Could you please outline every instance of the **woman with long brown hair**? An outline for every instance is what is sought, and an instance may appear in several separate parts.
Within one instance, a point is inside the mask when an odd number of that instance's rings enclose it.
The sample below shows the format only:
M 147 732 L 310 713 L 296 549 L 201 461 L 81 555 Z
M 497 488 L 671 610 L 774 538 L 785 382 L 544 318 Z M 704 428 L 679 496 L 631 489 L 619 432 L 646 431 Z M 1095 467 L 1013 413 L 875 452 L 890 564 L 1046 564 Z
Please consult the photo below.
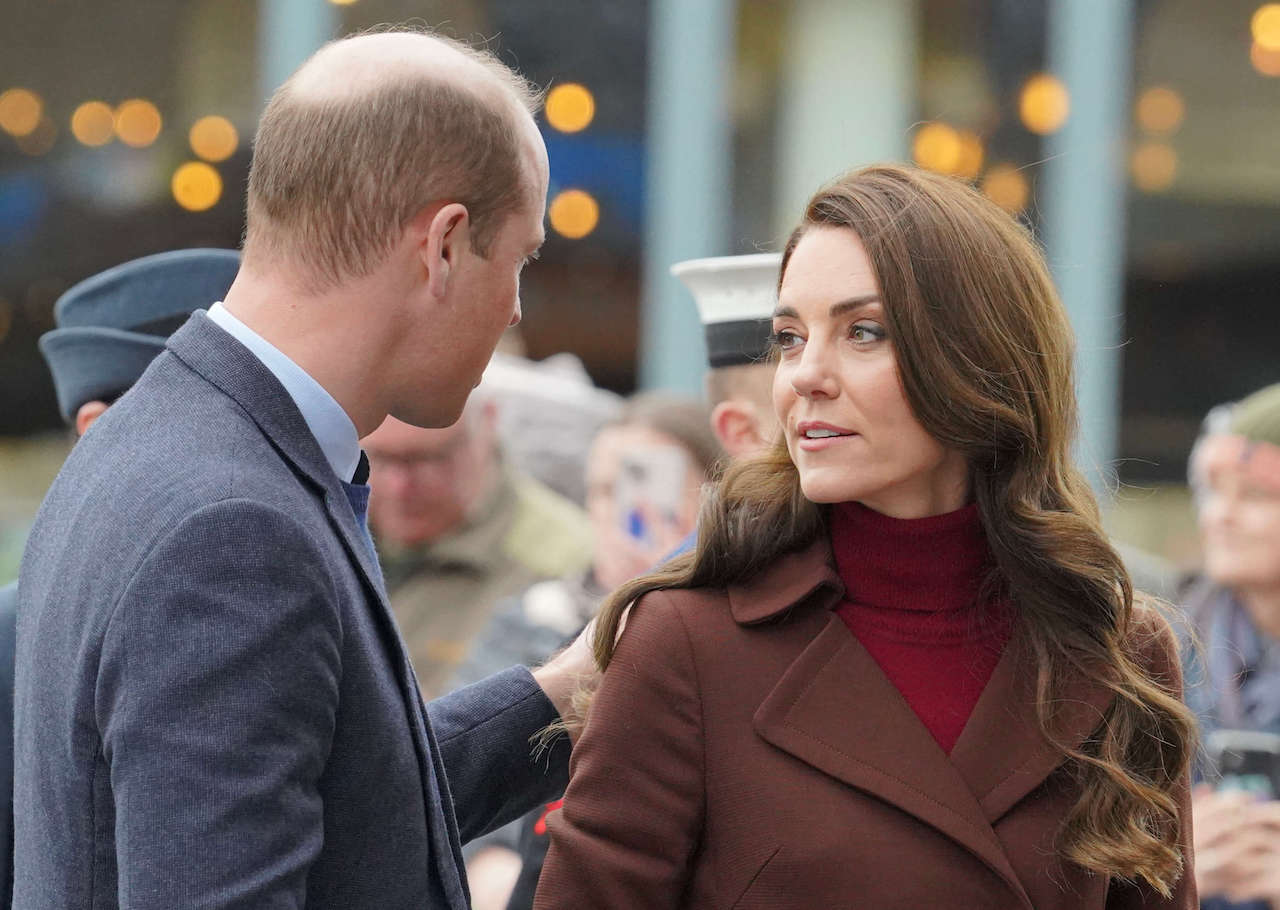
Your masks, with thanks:
M 816 194 L 784 251 L 774 329 L 778 357 L 773 396 L 785 438 L 772 453 L 733 465 L 705 497 L 696 550 L 618 589 L 602 608 L 595 647 L 604 676 L 575 749 L 564 809 L 550 818 L 552 841 L 535 908 L 1064 908 L 1195 907 L 1186 775 L 1195 724 L 1183 704 L 1175 643 L 1166 623 L 1133 592 L 1127 573 L 1101 530 L 1096 503 L 1069 456 L 1076 423 L 1070 328 L 1033 239 L 1006 214 L 959 181 L 900 167 L 873 167 L 845 176 Z

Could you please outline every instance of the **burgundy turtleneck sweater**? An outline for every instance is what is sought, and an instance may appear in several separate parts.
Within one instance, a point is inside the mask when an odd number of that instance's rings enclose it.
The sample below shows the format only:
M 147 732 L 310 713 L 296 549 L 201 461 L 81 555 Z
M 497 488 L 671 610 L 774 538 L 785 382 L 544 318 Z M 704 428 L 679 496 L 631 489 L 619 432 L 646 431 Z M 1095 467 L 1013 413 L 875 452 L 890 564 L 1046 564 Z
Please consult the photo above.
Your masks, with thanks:
M 846 587 L 846 596 L 836 611 L 941 746 L 949 755 L 990 676 L 1011 633 L 1011 611 L 1002 603 L 978 604 L 979 587 L 994 562 L 974 504 L 948 514 L 920 519 L 894 519 L 856 503 L 834 505 L 831 518 L 831 536 L 836 567 Z

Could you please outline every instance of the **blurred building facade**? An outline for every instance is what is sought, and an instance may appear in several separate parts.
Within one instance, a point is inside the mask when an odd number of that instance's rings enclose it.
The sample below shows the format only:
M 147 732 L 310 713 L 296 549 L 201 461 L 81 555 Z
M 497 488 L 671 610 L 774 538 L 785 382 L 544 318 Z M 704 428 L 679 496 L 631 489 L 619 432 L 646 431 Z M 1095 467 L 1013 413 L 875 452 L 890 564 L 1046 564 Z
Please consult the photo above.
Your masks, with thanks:
M 701 338 L 692 304 L 665 270 L 679 258 L 778 249 L 809 192 L 844 168 L 886 159 L 909 160 L 971 180 L 1040 234 L 1079 328 L 1088 457 L 1117 466 L 1120 480 L 1139 484 L 1178 483 L 1199 420 L 1210 407 L 1280 378 L 1280 7 L 1249 0 L 1114 0 L 714 0 L 137 0 L 126 5 L 49 0 L 7 9 L 0 43 L 0 436 L 18 437 L 57 425 L 52 390 L 34 340 L 51 325 L 51 303 L 71 283 L 119 261 L 173 247 L 238 245 L 252 130 L 268 89 L 324 39 L 387 23 L 428 24 L 465 39 L 482 38 L 550 93 L 541 123 L 551 157 L 550 239 L 540 262 L 525 272 L 523 342 L 532 357 L 574 351 L 600 384 L 624 392 L 640 383 L 694 390 L 702 369 Z

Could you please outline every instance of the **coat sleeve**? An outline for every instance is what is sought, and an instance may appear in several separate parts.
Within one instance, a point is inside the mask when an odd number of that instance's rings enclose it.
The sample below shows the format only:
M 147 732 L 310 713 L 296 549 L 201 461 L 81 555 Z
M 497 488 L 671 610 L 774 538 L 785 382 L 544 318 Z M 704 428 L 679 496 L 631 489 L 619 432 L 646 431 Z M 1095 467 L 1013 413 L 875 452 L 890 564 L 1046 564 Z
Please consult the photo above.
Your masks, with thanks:
M 569 744 L 566 736 L 559 736 L 546 750 L 536 750 L 532 739 L 560 716 L 528 670 L 517 666 L 430 702 L 427 710 L 453 798 L 461 842 L 465 843 L 517 818 L 563 794 L 568 775 Z
M 612 661 L 595 696 L 584 731 L 574 749 L 570 779 L 562 811 L 553 813 L 548 821 L 551 843 L 533 907 L 537 910 L 641 910 L 680 907 L 688 883 L 691 861 L 700 840 L 705 807 L 703 721 L 693 645 L 672 595 L 656 591 L 635 604 Z
M 113 609 L 103 639 L 95 697 L 95 712 L 110 789 L 114 818 L 101 821 L 115 830 L 118 899 L 121 910 L 304 908 L 307 873 L 323 845 L 323 807 L 319 787 L 334 735 L 341 667 L 341 632 L 336 593 L 321 551 L 297 522 L 279 511 L 257 503 L 232 500 L 207 506 L 183 520 L 153 546 Z
M 1196 910 L 1200 906 L 1195 882 L 1193 849 L 1190 768 L 1183 767 L 1176 788 L 1180 825 L 1179 837 L 1184 866 L 1179 880 L 1175 885 L 1169 898 L 1165 898 L 1144 882 L 1133 884 L 1114 881 L 1108 891 L 1107 910 Z M 1180 700 L 1184 696 L 1182 662 L 1179 654 L 1179 642 L 1168 622 L 1152 607 L 1145 607 L 1138 623 L 1138 649 L 1143 663 L 1154 680 Z M 1188 751 L 1195 751 L 1193 742 Z

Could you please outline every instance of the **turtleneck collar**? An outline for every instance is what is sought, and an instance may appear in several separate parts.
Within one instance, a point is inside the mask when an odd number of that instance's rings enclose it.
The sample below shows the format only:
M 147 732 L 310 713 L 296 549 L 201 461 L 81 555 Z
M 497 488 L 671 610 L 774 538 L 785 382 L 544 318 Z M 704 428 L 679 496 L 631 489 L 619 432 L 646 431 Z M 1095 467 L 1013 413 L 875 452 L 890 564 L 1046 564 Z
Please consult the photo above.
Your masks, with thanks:
M 951 612 L 973 607 L 983 581 L 993 561 L 976 503 L 950 513 L 918 519 L 900 519 L 886 516 L 856 502 L 836 504 L 831 511 L 831 540 L 836 567 L 846 587 L 846 599 L 852 603 L 884 609 L 923 612 Z

